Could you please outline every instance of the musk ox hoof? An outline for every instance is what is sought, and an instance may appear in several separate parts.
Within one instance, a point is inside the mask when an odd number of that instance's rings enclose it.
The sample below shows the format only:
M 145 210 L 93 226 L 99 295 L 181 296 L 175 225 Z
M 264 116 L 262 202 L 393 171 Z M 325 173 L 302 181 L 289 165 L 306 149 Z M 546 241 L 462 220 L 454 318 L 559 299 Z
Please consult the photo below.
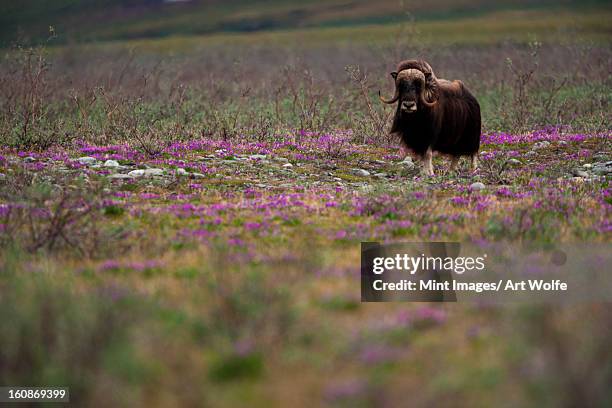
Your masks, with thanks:
M 478 169 L 478 155 L 477 153 L 471 156 L 471 164 L 472 172 L 476 172 Z
M 435 173 L 434 173 L 433 169 L 431 169 L 423 168 L 421 172 L 422 175 L 424 176 L 431 177 L 435 177 Z

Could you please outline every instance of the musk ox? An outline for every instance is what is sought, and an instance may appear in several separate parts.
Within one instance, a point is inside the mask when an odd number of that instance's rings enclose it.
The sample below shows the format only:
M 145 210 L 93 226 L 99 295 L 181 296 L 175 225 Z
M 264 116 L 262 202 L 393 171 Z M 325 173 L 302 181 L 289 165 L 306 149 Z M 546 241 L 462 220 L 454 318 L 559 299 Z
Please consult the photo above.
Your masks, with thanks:
M 423 161 L 423 169 L 426 174 L 433 176 L 432 156 L 435 151 L 451 157 L 451 170 L 454 170 L 461 156 L 470 156 L 473 170 L 477 169 L 477 156 L 480 144 L 481 118 L 479 103 L 460 80 L 449 81 L 437 78 L 427 62 L 420 60 L 407 60 L 399 63 L 396 71 L 390 73 L 395 83 L 395 94 L 390 100 L 386 100 L 379 94 L 381 101 L 388 104 L 398 103 L 391 129 L 391 134 L 396 134 L 401 140 L 403 146 Z

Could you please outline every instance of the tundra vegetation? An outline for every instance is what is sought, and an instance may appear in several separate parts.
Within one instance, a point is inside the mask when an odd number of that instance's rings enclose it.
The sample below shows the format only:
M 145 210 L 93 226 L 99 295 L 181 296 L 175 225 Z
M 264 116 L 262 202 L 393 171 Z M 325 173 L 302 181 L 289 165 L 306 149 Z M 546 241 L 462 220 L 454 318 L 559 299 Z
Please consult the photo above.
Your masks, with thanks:
M 6 48 L 0 69 L 0 385 L 70 386 L 71 402 L 78 406 L 287 406 L 395 406 L 409 396 L 412 406 L 490 406 L 501 399 L 515 406 L 610 406 L 612 315 L 609 304 L 487 306 L 475 304 L 361 304 L 359 298 L 359 241 L 451 241 L 532 243 L 611 242 L 610 140 L 612 50 L 604 22 L 610 11 L 575 16 L 579 29 L 553 37 L 527 38 L 519 17 L 515 26 L 486 16 L 402 25 L 305 29 L 246 35 L 232 34 L 84 44 L 55 44 L 53 38 L 42 45 Z M 462 80 L 479 100 L 482 112 L 480 168 L 473 174 L 465 162 L 452 174 L 442 158 L 434 157 L 436 177 L 421 177 L 419 165 L 399 156 L 399 141 L 389 134 L 394 109 L 378 101 L 378 89 L 390 90 L 388 74 L 404 58 L 425 58 L 442 78 Z M 566 12 L 532 21 L 566 21 Z

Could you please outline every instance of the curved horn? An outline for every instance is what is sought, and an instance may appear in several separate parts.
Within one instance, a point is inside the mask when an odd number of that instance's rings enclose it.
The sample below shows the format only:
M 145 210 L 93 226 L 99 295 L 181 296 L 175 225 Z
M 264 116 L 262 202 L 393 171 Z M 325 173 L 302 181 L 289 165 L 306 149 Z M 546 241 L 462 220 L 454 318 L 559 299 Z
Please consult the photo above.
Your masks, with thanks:
M 386 104 L 392 104 L 396 102 L 399 98 L 399 92 L 397 88 L 396 87 L 395 93 L 392 99 L 387 100 L 382 97 L 380 90 L 379 91 L 379 98 L 381 101 L 382 102 Z
M 426 99 L 425 94 L 425 89 L 422 89 L 420 95 L 420 100 L 423 105 L 430 108 L 436 105 L 437 103 L 437 99 L 432 102 L 428 102 Z
M 421 91 L 420 96 L 421 103 L 425 106 L 430 108 L 436 105 L 438 100 L 438 86 L 437 81 L 433 73 L 424 73 L 425 80 L 423 84 Z M 432 100 L 430 103 L 427 99 L 428 98 Z

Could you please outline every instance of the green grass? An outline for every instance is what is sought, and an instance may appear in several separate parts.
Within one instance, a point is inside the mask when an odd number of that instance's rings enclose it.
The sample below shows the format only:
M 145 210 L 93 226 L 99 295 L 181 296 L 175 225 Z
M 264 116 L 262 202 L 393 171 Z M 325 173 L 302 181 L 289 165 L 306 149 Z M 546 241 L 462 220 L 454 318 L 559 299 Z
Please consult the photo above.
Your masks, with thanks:
M 414 23 L 413 29 L 417 34 L 415 39 L 405 38 L 401 40 L 409 44 L 442 45 L 489 45 L 507 41 L 526 43 L 536 38 L 540 41 L 556 43 L 561 42 L 583 42 L 609 44 L 611 37 L 611 31 L 608 21 L 612 20 L 612 11 L 588 11 L 577 13 L 566 11 L 552 14 L 545 11 L 506 11 L 481 16 L 455 20 L 441 21 L 424 21 Z M 158 54 L 187 54 L 213 47 L 227 46 L 236 47 L 255 47 L 265 44 L 269 46 L 290 47 L 299 44 L 301 49 L 316 48 L 332 45 L 383 45 L 392 43 L 397 35 L 402 32 L 403 26 L 395 24 L 381 24 L 360 26 L 309 28 L 285 30 L 265 31 L 250 33 L 223 33 L 194 36 L 172 36 L 164 38 L 128 40 L 78 46 L 75 48 L 95 50 L 135 49 L 139 52 Z
M 44 2 L 37 0 L 29 0 L 26 7 L 3 6 L 0 10 L 0 44 L 6 45 L 17 38 L 20 32 L 29 40 L 40 40 L 46 38 L 49 26 L 54 26 L 60 42 L 100 41 L 218 34 L 281 31 L 309 28 L 326 28 L 355 27 L 394 23 L 404 20 L 407 12 L 419 22 L 430 23 L 453 22 L 518 11 L 535 14 L 547 20 L 554 19 L 560 14 L 601 13 L 601 25 L 605 25 L 606 15 L 611 9 L 606 1 L 561 1 L 541 0 L 503 1 L 465 0 L 454 2 L 448 0 L 412 1 L 403 6 L 396 0 L 386 0 L 374 2 L 363 0 L 352 1 L 349 7 L 343 0 L 271 1 L 249 2 L 242 0 L 223 2 L 196 2 L 184 4 L 159 4 L 143 6 L 144 1 L 131 1 L 132 7 L 122 6 L 123 1 L 83 3 L 65 0 L 61 2 Z

